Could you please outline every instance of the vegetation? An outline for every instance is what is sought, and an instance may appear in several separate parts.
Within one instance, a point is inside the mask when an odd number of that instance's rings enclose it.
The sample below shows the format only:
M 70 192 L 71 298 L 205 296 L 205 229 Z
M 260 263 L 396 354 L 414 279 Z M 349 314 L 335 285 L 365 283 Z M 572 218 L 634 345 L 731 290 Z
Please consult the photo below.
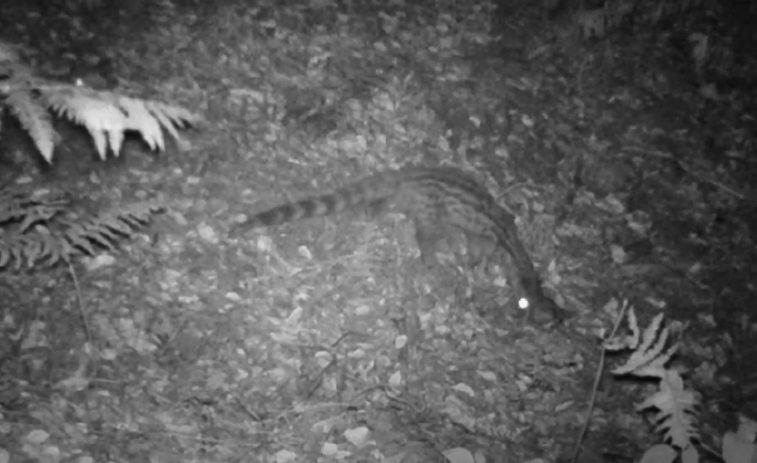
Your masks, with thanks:
M 136 133 L 154 150 L 165 150 L 163 128 L 178 140 L 177 127 L 198 122 L 199 118 L 183 108 L 152 101 L 132 98 L 112 92 L 90 89 L 85 86 L 51 81 L 37 76 L 34 70 L 23 63 L 14 47 L 0 42 L 0 65 L 2 108 L 17 119 L 22 129 L 27 132 L 44 161 L 52 164 L 54 151 L 61 138 L 53 127 L 50 113 L 65 117 L 86 128 L 93 139 L 97 154 L 104 160 L 109 152 L 119 156 L 127 130 Z M 76 253 L 82 252 L 91 256 L 96 254 L 95 244 L 111 250 L 119 238 L 131 235 L 133 231 L 146 224 L 152 214 L 163 210 L 162 205 L 150 203 L 123 204 L 92 217 L 69 210 L 72 202 L 60 199 L 66 194 L 62 191 L 19 189 L 9 188 L 0 192 L 0 223 L 6 235 L 0 244 L 0 268 L 15 262 L 17 268 L 24 262 L 30 268 L 42 261 L 54 264 L 60 261 L 69 262 Z
M 261 461 L 439 461 L 462 462 L 554 460 L 609 461 L 620 457 L 646 463 L 721 459 L 727 463 L 752 462 L 757 448 L 751 351 L 756 327 L 750 270 L 757 262 L 751 192 L 754 174 L 755 3 L 687 0 L 580 2 L 572 0 L 475 2 L 121 1 L 73 0 L 33 3 L 13 0 L 0 18 L 0 323 L 0 461 Z M 563 327 L 523 326 L 500 267 L 474 273 L 454 242 L 439 256 L 444 268 L 428 271 L 419 265 L 410 224 L 400 218 L 339 217 L 283 226 L 234 240 L 226 236 L 235 215 L 323 191 L 367 173 L 409 163 L 450 163 L 478 170 L 518 218 L 519 231 L 556 301 L 580 315 Z M 187 137 L 182 130 L 202 123 L 202 129 Z M 618 364 L 605 371 L 605 354 Z M 80 142 L 66 124 L 82 130 Z

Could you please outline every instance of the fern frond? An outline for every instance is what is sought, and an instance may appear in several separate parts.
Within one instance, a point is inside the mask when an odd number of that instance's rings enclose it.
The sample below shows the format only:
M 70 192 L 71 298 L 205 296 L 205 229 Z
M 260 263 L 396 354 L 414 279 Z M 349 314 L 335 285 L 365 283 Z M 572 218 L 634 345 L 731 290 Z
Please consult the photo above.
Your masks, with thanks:
M 666 370 L 660 384 L 660 390 L 655 394 L 636 407 L 640 411 L 656 407 L 659 411 L 655 415 L 653 420 L 656 426 L 655 430 L 663 434 L 666 440 L 679 449 L 684 449 L 691 445 L 691 440 L 699 438 L 696 419 L 696 411 L 697 399 L 695 393 L 684 389 L 683 381 L 677 371 Z
M 195 125 L 200 122 L 200 118 L 196 115 L 179 106 L 174 106 L 154 101 L 145 102 L 147 106 L 148 111 L 159 121 L 161 126 L 171 134 L 174 139 L 179 139 L 179 135 L 175 128 L 182 128 Z
M 634 352 L 625 364 L 614 369 L 612 372 L 617 375 L 630 374 L 641 377 L 662 377 L 665 371 L 664 366 L 673 354 L 677 348 L 675 345 L 663 355 L 661 355 L 668 338 L 669 332 L 667 327 L 662 330 L 658 336 L 657 334 L 663 319 L 663 315 L 659 313 L 643 333 L 641 345 L 635 348 Z M 633 313 L 633 309 L 630 309 L 628 317 L 635 319 Z
M 98 153 L 101 159 L 105 159 L 110 140 L 110 146 L 115 155 L 119 155 L 123 137 L 123 132 L 126 128 L 124 124 L 124 115 L 119 108 L 105 97 L 97 97 L 95 90 L 73 86 L 53 89 L 42 89 L 43 100 L 47 107 L 58 114 L 67 118 L 85 127 L 93 138 Z
M 143 138 L 148 144 L 152 150 L 158 149 L 162 151 L 164 149 L 162 136 L 161 125 L 167 127 L 169 131 L 173 130 L 173 125 L 170 123 L 164 124 L 160 117 L 159 113 L 157 118 L 152 115 L 148 108 L 149 103 L 129 98 L 122 97 L 118 101 L 127 116 L 125 122 L 125 126 L 129 129 L 137 131 L 142 134 Z M 174 130 L 171 135 L 178 139 L 178 134 Z
M 164 129 L 177 141 L 182 141 L 178 129 L 198 124 L 201 120 L 199 116 L 179 106 L 128 97 L 111 92 L 94 90 L 86 87 L 65 84 L 38 77 L 34 69 L 24 64 L 13 46 L 0 41 L 0 96 L 4 96 L 2 109 L 7 106 L 31 137 L 42 157 L 51 165 L 54 148 L 59 141 L 51 122 L 49 111 L 53 112 L 85 127 L 93 139 L 98 154 L 104 161 L 110 148 L 115 156 L 119 156 L 124 141 L 125 131 L 132 130 L 138 133 L 152 150 L 165 150 Z
M 147 225 L 152 216 L 163 211 L 163 207 L 157 204 L 148 202 L 133 204 L 114 211 L 107 212 L 82 223 L 60 216 L 67 208 L 68 202 L 55 202 L 48 198 L 44 200 L 31 198 L 0 192 L 0 225 L 21 222 L 14 232 L 0 233 L 0 269 L 11 266 L 17 271 L 25 263 L 28 269 L 37 266 L 40 261 L 46 259 L 45 265 L 51 266 L 61 261 L 68 262 L 77 254 L 96 255 L 98 247 L 113 250 L 120 240 L 132 236 L 135 231 Z
M 21 190 L 5 190 L 0 192 L 0 225 L 21 222 L 18 226 L 18 233 L 24 233 L 37 223 L 47 222 L 65 210 L 69 204 L 68 200 L 63 197 L 48 190 L 38 190 L 30 194 Z
M 54 148 L 56 141 L 56 133 L 52 125 L 48 112 L 36 101 L 32 97 L 30 91 L 19 89 L 10 92 L 5 101 L 11 112 L 19 121 L 23 129 L 27 131 L 45 160 L 51 161 Z
M 121 238 L 131 236 L 133 232 L 148 224 L 151 217 L 165 209 L 161 206 L 150 202 L 130 205 L 116 211 L 104 213 L 84 224 L 71 226 L 64 234 L 66 240 L 72 247 L 81 249 L 88 255 L 92 256 L 96 254 L 93 243 L 111 251 Z
M 670 330 L 666 327 L 660 330 L 664 318 L 662 313 L 655 317 L 643 333 L 639 344 L 639 332 L 635 315 L 632 308 L 628 313 L 627 318 L 633 331 L 632 340 L 609 340 L 608 344 L 615 346 L 625 343 L 634 352 L 625 364 L 612 370 L 615 375 L 624 375 L 628 374 L 638 377 L 653 377 L 659 380 L 660 386 L 657 392 L 636 407 L 638 411 L 654 408 L 658 409 L 653 418 L 656 431 L 662 433 L 665 439 L 680 450 L 687 451 L 692 448 L 692 439 L 699 439 L 696 415 L 697 397 L 695 393 L 685 389 L 683 380 L 677 371 L 665 368 L 665 366 L 677 350 L 677 344 L 665 349 Z
M 51 164 L 54 147 L 58 141 L 58 136 L 53 127 L 47 110 L 35 93 L 41 87 L 54 87 L 45 80 L 36 76 L 33 69 L 19 62 L 11 61 L 0 62 L 0 74 L 3 78 L 0 82 L 0 94 L 5 95 L 3 102 L 3 107 L 7 106 L 11 114 L 16 117 L 24 130 L 28 133 L 40 153 L 47 162 Z
M 75 252 L 75 251 L 53 236 L 46 233 L 36 233 L 32 234 L 14 234 L 0 239 L 0 269 L 5 268 L 13 263 L 13 270 L 18 271 L 24 263 L 30 269 L 36 266 L 37 262 L 44 258 L 48 259 L 47 265 L 53 265 L 62 260 L 68 262 Z
M 161 151 L 166 149 L 162 129 L 166 131 L 177 140 L 181 137 L 176 129 L 199 123 L 200 117 L 183 108 L 152 101 L 136 99 L 105 91 L 99 91 L 82 87 L 71 86 L 66 88 L 58 88 L 53 91 L 42 90 L 45 103 L 51 110 L 84 126 L 93 137 L 99 156 L 104 159 L 109 147 L 117 157 L 123 142 L 124 131 L 133 130 L 139 133 L 151 149 Z

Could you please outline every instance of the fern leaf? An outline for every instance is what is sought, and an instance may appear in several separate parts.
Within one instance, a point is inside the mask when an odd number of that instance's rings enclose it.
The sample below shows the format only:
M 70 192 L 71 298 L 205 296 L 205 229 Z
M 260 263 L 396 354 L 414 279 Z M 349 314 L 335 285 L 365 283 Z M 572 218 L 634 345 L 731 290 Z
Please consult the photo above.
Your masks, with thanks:
M 22 221 L 17 232 L 22 233 L 27 231 L 35 224 L 48 221 L 65 210 L 70 202 L 61 196 L 46 190 L 39 190 L 35 191 L 30 194 L 21 190 L 13 191 L 6 190 L 0 193 L 0 224 L 5 224 L 9 222 Z
M 31 268 L 35 266 L 40 259 L 48 258 L 49 263 L 55 263 L 66 256 L 61 255 L 59 247 L 55 245 L 57 239 L 47 233 L 34 233 L 21 235 L 17 234 L 13 235 L 2 242 L 0 246 L 0 269 L 13 265 L 13 269 L 17 271 L 25 264 L 27 268 Z
M 124 131 L 120 130 L 113 130 L 106 132 L 109 146 L 116 157 L 119 155 L 124 141 L 125 135 Z
M 176 106 L 172 106 L 157 102 L 148 102 L 148 108 L 153 115 L 160 121 L 161 126 L 171 134 L 175 139 L 179 139 L 179 135 L 174 127 L 184 127 L 194 125 L 200 122 L 200 118 L 183 108 Z
M 147 224 L 152 216 L 163 211 L 163 207 L 154 203 L 147 202 L 130 205 L 122 209 L 115 213 L 110 213 L 97 218 L 94 223 L 116 230 L 127 235 L 133 231 Z
M 6 100 L 8 106 L 14 116 L 18 119 L 22 126 L 29 134 L 43 158 L 49 163 L 52 163 L 52 157 L 55 144 L 56 135 L 54 130 L 50 121 L 50 116 L 42 106 L 32 99 L 30 93 L 24 89 L 10 92 Z
M 40 259 L 47 257 L 46 265 L 51 266 L 57 263 L 61 258 L 68 259 L 69 256 L 64 256 L 61 251 L 61 248 L 59 244 L 60 240 L 55 238 L 54 236 L 46 233 L 38 233 L 37 238 L 42 247 L 40 255 Z
M 0 248 L 0 269 L 12 265 L 15 271 L 19 270 L 24 260 L 25 255 L 24 251 L 27 245 L 28 238 L 22 235 L 13 235 L 3 240 L 1 247 Z
M 691 443 L 691 439 L 699 437 L 696 425 L 696 419 L 695 406 L 697 402 L 695 393 L 684 389 L 683 380 L 676 371 L 668 370 L 661 380 L 660 390 L 641 404 L 637 406 L 637 410 L 645 410 L 651 408 L 656 408 L 660 411 L 654 416 L 657 431 L 663 433 L 671 444 L 681 449 L 688 447 Z
M 153 149 L 164 150 L 165 146 L 161 128 L 165 130 L 176 140 L 181 140 L 181 136 L 176 129 L 187 126 L 196 124 L 200 121 L 199 117 L 181 107 L 169 105 L 160 102 L 135 100 L 130 98 L 122 97 L 121 102 L 124 107 L 133 108 L 137 125 L 132 128 L 139 131 L 146 143 Z
M 70 202 L 53 191 L 42 189 L 31 192 L 14 189 L 0 191 L 0 226 L 15 225 L 12 232 L 0 233 L 0 269 L 11 267 L 18 271 L 24 264 L 30 268 L 41 264 L 54 265 L 61 261 L 70 262 L 71 258 L 77 254 L 95 255 L 100 247 L 111 250 L 125 237 L 131 236 L 135 231 L 148 224 L 152 216 L 164 210 L 161 205 L 147 202 L 127 206 L 116 212 L 105 213 L 82 223 L 80 218 L 70 212 L 65 215 L 60 215 L 69 209 Z
M 139 203 L 125 207 L 116 213 L 108 213 L 94 218 L 84 225 L 74 224 L 65 232 L 66 241 L 73 247 L 83 250 L 86 254 L 91 256 L 95 255 L 96 251 L 92 243 L 97 244 L 109 250 L 113 249 L 118 241 L 123 237 L 132 235 L 134 231 L 149 223 L 151 216 L 164 210 L 162 206 L 151 203 Z
M 110 146 L 116 157 L 119 153 L 123 139 L 123 132 L 126 127 L 124 114 L 115 106 L 104 100 L 86 97 L 75 102 L 73 109 L 76 113 L 76 121 L 85 126 L 93 138 L 99 155 L 101 159 L 107 158 L 108 142 L 113 142 Z
M 109 250 L 113 249 L 118 241 L 120 236 L 114 233 L 113 230 L 118 222 L 101 222 L 102 218 L 97 218 L 87 226 L 83 236 Z M 127 227 L 122 236 L 129 236 L 131 231 Z
M 45 100 L 48 106 L 57 113 L 85 126 L 90 126 L 95 130 L 122 129 L 124 116 L 116 105 L 93 90 L 82 87 L 70 86 L 55 87 L 53 92 L 48 89 L 43 89 Z
M 99 131 L 94 130 L 90 127 L 87 128 L 93 138 L 94 143 L 99 156 L 103 160 L 105 160 L 107 156 L 108 142 L 107 143 L 106 133 Z M 114 151 L 114 153 L 120 153 L 120 149 L 119 151 Z
M 648 364 L 633 370 L 632 375 L 639 377 L 648 377 L 660 378 L 664 377 L 666 370 L 665 366 L 672 357 L 677 352 L 678 346 L 677 344 L 672 346 L 663 354 L 654 356 Z
M 23 233 L 29 230 L 34 225 L 37 223 L 49 220 L 56 215 L 61 212 L 62 209 L 57 209 L 51 208 L 46 205 L 38 205 L 30 207 L 23 212 L 25 212 L 25 216 L 19 228 L 19 232 Z
M 645 331 L 644 331 L 642 339 L 643 339 L 641 347 L 637 350 L 642 351 L 646 351 L 650 349 L 650 348 L 657 338 L 657 333 L 662 323 L 664 315 L 661 313 L 655 317 Z M 667 332 L 663 335 L 667 338 Z
M 659 336 L 657 336 L 657 331 L 662 323 L 663 315 L 659 314 L 644 332 L 642 344 L 636 349 L 625 364 L 614 369 L 612 372 L 617 375 L 632 373 L 637 376 L 645 376 L 660 377 L 665 368 L 661 365 L 656 364 L 657 368 L 650 366 L 660 355 L 666 344 L 669 333 L 668 327 L 663 329 Z M 667 357 L 663 363 L 667 362 Z
M 664 369 L 666 364 L 669 362 L 672 357 L 677 351 L 679 346 L 675 344 L 668 349 L 664 354 L 657 356 L 649 366 L 653 368 L 657 368 Z
M 164 150 L 164 145 L 163 136 L 159 120 L 150 113 L 145 102 L 127 97 L 123 97 L 119 99 L 119 103 L 127 115 L 127 128 L 139 132 L 145 141 L 152 150 Z
M 47 259 L 44 265 L 49 266 L 53 266 L 62 260 L 69 263 L 74 254 L 73 252 L 65 252 L 65 247 L 61 244 L 65 241 L 61 239 L 60 234 L 39 233 L 34 235 L 33 235 L 40 248 L 40 253 L 36 258 L 29 262 L 29 267 L 36 266 L 37 262 L 45 258 Z
M 113 98 L 101 95 L 92 90 L 81 87 L 69 86 L 67 87 L 60 87 L 55 91 L 48 91 L 44 92 L 45 101 L 48 107 L 59 115 L 64 116 L 85 127 L 93 138 L 99 157 L 104 160 L 107 155 L 108 139 L 116 141 L 123 138 L 123 131 L 125 127 L 125 116 L 113 102 Z M 113 147 L 113 151 L 117 156 L 120 151 L 120 143 Z
M 39 259 L 42 254 L 43 249 L 43 245 L 42 241 L 38 239 L 34 239 L 29 236 L 24 236 L 25 240 L 25 245 L 23 249 L 23 253 L 27 263 L 27 268 L 33 268 L 35 262 Z
M 51 266 L 56 264 L 62 260 L 65 262 L 69 262 L 73 256 L 78 252 L 66 239 L 58 238 L 53 240 L 50 240 L 51 250 L 47 264 Z
M 14 270 L 18 271 L 20 268 L 24 260 L 24 256 L 23 251 L 26 238 L 22 236 L 17 236 L 16 239 L 11 242 L 10 251 L 12 259 L 11 260 L 15 262 Z
M 127 236 L 135 229 L 139 228 L 139 226 L 133 227 L 128 222 L 125 217 L 119 215 L 117 216 L 112 216 L 100 218 L 96 226 L 109 236 L 113 235 L 116 239 L 118 236 L 113 234 L 114 230 L 122 235 Z
M 86 254 L 90 256 L 96 255 L 96 251 L 88 236 L 89 227 L 76 224 L 65 231 L 65 241 L 73 248 L 82 250 Z M 105 247 L 109 249 L 111 247 L 107 245 Z
M 176 129 L 199 122 L 200 118 L 183 108 L 150 101 L 146 101 L 119 95 L 115 93 L 72 86 L 60 86 L 42 89 L 45 105 L 57 113 L 85 126 L 93 138 L 98 153 L 103 160 L 107 154 L 108 146 L 117 157 L 123 143 L 125 129 L 137 131 L 153 150 L 165 150 L 165 144 L 162 130 L 165 129 L 175 139 L 180 140 L 180 135 Z

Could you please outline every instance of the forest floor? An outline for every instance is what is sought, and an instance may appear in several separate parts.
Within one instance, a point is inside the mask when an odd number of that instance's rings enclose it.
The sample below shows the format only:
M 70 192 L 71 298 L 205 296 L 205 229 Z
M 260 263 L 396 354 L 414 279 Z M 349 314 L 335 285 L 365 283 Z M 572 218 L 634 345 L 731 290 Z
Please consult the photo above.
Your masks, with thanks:
M 719 448 L 722 434 L 735 426 L 737 414 L 757 419 L 757 378 L 749 364 L 757 323 L 754 307 L 757 215 L 751 189 L 755 179 L 753 95 L 708 87 L 678 44 L 696 29 L 625 33 L 592 42 L 559 33 L 562 27 L 521 6 L 509 12 L 471 3 L 418 1 L 408 5 L 314 6 L 319 2 L 225 1 L 169 6 L 143 1 L 127 11 L 105 6 L 83 15 L 21 2 L 0 19 L 0 39 L 35 50 L 33 66 L 60 79 L 84 78 L 85 84 L 182 105 L 204 116 L 204 124 L 182 135 L 191 145 L 171 146 L 157 157 L 132 138 L 118 158 L 98 162 L 87 134 L 66 131 L 50 168 L 27 167 L 18 181 L 60 190 L 113 209 L 147 197 L 159 199 L 169 211 L 107 258 L 83 260 L 69 267 L 1 272 L 0 276 L 0 461 L 151 461 L 218 462 L 383 461 L 388 462 L 569 460 L 586 420 L 603 344 L 628 299 L 643 329 L 659 313 L 679 347 L 670 371 L 687 370 L 686 387 L 702 397 L 698 422 L 703 448 Z M 453 164 L 475 171 L 518 218 L 518 227 L 551 296 L 576 315 L 561 327 L 524 326 L 519 313 L 491 314 L 510 305 L 507 281 L 468 272 L 452 252 L 439 274 L 419 271 L 410 223 L 394 215 L 372 220 L 346 215 L 284 225 L 231 240 L 226 233 L 237 215 L 325 191 L 375 171 L 410 164 Z M 614 376 L 609 369 L 627 361 L 629 351 L 607 357 L 579 462 L 634 461 L 662 437 L 635 406 L 654 394 L 661 383 Z

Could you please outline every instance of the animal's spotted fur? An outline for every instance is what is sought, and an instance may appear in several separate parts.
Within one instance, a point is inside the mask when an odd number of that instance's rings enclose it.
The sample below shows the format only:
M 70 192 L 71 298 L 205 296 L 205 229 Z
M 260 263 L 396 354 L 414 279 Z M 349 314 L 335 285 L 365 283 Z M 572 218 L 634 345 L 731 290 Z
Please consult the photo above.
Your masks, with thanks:
M 521 296 L 528 299 L 532 315 L 540 321 L 552 318 L 563 318 L 568 314 L 544 294 L 538 273 L 517 235 L 514 217 L 496 202 L 492 194 L 471 175 L 459 169 L 448 167 L 406 167 L 398 170 L 387 170 L 367 177 L 327 194 L 277 206 L 253 215 L 243 222 L 233 225 L 230 235 L 235 236 L 255 228 L 277 225 L 292 221 L 329 215 L 350 209 L 365 208 L 373 212 L 390 211 L 402 213 L 414 222 L 417 240 L 424 263 L 433 264 L 436 260 L 435 251 L 437 243 L 453 232 L 461 232 L 467 238 L 469 254 L 482 259 L 501 248 L 511 256 L 517 275 L 515 279 Z

